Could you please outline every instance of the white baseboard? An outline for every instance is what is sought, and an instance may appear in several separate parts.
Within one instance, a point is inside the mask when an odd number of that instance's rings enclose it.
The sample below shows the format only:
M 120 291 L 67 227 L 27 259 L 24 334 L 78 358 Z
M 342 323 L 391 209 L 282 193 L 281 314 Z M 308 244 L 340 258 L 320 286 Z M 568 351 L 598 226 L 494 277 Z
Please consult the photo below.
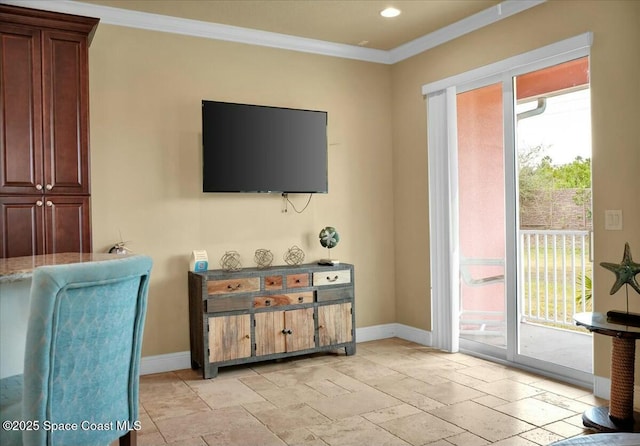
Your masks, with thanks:
M 427 346 L 432 346 L 432 332 L 424 330 L 402 324 L 395 324 L 397 327 L 397 332 L 396 337 L 419 344 Z
M 430 332 L 401 324 L 394 323 L 388 324 L 358 328 L 356 330 L 356 342 L 364 342 L 395 337 L 425 345 L 431 345 L 431 332 Z M 140 365 L 140 375 L 144 375 L 167 372 L 178 370 L 187 369 L 191 367 L 190 351 L 185 351 L 160 355 L 142 357 Z
M 610 378 L 603 377 L 594 375 L 593 389 L 593 393 L 596 397 L 608 400 L 610 399 L 610 392 L 611 382 Z
M 394 323 L 381 325 L 358 328 L 356 330 L 356 338 L 357 342 L 364 342 L 395 337 L 429 346 L 431 345 L 431 332 L 419 329 L 402 324 Z
M 144 375 L 167 372 L 178 370 L 187 369 L 191 367 L 191 358 L 189 350 L 183 352 L 179 352 L 153 356 L 142 357 L 140 365 L 140 375 Z
M 396 325 L 398 324 L 382 324 L 384 325 L 368 326 L 369 327 L 356 328 L 356 342 L 365 342 L 388 338 L 395 337 L 397 332 Z

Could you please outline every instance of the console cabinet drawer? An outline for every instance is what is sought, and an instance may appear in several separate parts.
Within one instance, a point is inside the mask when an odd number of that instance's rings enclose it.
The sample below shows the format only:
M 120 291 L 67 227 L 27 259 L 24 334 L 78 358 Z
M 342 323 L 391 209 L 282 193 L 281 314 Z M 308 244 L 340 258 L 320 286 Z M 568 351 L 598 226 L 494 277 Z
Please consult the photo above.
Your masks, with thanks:
M 292 294 L 278 294 L 266 296 L 261 296 L 253 298 L 253 308 L 263 308 L 277 306 L 293 305 L 313 302 L 313 292 L 304 292 Z
M 266 276 L 264 280 L 264 289 L 267 290 L 271 290 L 282 289 L 283 281 L 283 279 L 281 275 L 276 275 L 278 276 Z
M 260 291 L 260 277 L 255 277 L 245 278 L 239 277 L 239 278 L 219 280 L 207 280 L 207 290 L 208 294 L 213 295 L 217 294 L 238 293 L 256 291 Z
M 309 274 L 301 274 L 287 275 L 286 281 L 287 283 L 287 288 L 308 287 L 309 285 Z
M 205 312 L 209 313 L 242 310 L 247 310 L 251 308 L 252 302 L 250 294 L 241 296 L 236 296 L 212 297 L 206 299 Z
M 349 299 L 353 299 L 353 288 L 333 288 L 329 289 L 317 290 L 317 302 L 323 302 L 337 300 Z
M 335 270 L 337 271 L 315 272 L 313 274 L 313 286 L 319 286 L 341 284 L 351 283 L 351 270 Z

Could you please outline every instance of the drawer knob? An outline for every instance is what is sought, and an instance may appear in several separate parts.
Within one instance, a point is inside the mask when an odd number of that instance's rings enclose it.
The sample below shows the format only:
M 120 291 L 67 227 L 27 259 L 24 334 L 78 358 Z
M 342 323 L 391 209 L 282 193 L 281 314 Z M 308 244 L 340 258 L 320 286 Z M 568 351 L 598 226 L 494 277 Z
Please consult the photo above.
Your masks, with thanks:
M 339 275 L 337 275 L 332 278 L 328 276 L 327 275 L 326 279 L 328 282 L 333 282 L 337 281 L 339 277 L 337 276 Z
M 301 303 L 304 301 L 304 297 L 303 296 L 299 296 L 298 298 L 298 302 Z
M 266 300 L 265 303 L 266 306 L 270 306 L 271 305 L 271 301 L 270 300 Z
M 295 282 L 296 283 L 300 283 L 300 279 L 296 279 Z
M 230 285 L 227 286 L 227 287 L 230 291 L 234 291 L 239 289 L 241 288 L 241 284 L 239 283 L 234 286 Z
M 291 329 L 284 329 L 283 328 L 282 333 L 286 335 L 287 334 L 291 335 L 293 333 Z

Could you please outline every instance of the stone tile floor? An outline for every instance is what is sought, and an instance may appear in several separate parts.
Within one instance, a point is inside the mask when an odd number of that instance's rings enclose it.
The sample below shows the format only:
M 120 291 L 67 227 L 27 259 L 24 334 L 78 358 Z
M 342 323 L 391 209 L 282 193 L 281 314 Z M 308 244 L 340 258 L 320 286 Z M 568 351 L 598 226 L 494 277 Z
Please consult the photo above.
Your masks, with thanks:
M 478 446 L 492 444 L 502 446 L 546 445 L 554 441 L 589 432 L 582 427 L 581 414 L 587 408 L 608 403 L 594 397 L 590 391 L 462 354 L 450 354 L 399 339 L 394 338 L 357 344 L 357 355 L 348 357 L 343 354 L 322 354 L 220 369 L 218 378 L 204 381 L 197 371 L 187 370 L 143 376 L 140 383 L 140 418 L 143 428 L 138 434 L 138 445 L 209 446 L 264 446 L 289 445 L 312 446 L 407 446 Z

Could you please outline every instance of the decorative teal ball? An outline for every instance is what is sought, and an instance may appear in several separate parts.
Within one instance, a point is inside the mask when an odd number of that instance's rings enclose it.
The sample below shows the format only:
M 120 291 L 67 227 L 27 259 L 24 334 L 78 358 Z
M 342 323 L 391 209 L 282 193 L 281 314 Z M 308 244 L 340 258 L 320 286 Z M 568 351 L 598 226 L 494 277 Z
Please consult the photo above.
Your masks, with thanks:
M 324 247 L 329 249 L 333 248 L 337 245 L 340 240 L 339 234 L 334 227 L 329 226 L 324 228 L 320 231 L 319 237 L 320 239 L 320 244 Z

